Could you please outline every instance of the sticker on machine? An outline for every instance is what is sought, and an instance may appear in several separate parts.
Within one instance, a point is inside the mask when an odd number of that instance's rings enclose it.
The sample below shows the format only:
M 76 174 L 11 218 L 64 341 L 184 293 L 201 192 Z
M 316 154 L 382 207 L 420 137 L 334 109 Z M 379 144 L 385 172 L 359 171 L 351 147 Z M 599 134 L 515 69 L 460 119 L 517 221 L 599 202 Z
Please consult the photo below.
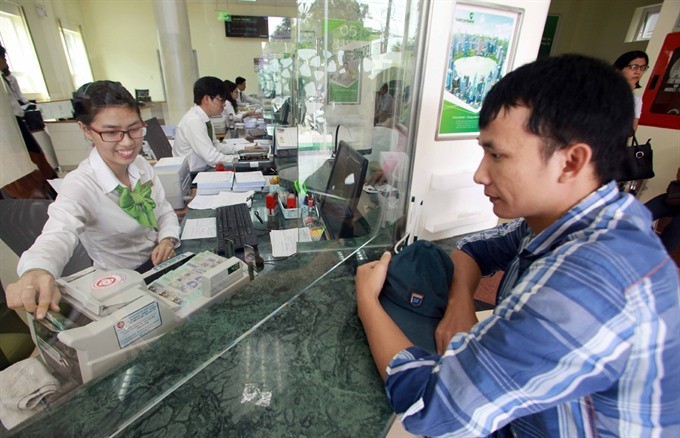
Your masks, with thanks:
M 116 336 L 121 349 L 125 348 L 150 333 L 154 330 L 162 325 L 161 317 L 158 302 L 152 302 L 120 319 L 114 326 Z
M 92 290 L 100 289 L 104 289 L 115 286 L 122 283 L 126 281 L 126 276 L 124 273 L 116 272 L 107 272 L 104 276 L 97 279 L 92 283 L 91 288 Z

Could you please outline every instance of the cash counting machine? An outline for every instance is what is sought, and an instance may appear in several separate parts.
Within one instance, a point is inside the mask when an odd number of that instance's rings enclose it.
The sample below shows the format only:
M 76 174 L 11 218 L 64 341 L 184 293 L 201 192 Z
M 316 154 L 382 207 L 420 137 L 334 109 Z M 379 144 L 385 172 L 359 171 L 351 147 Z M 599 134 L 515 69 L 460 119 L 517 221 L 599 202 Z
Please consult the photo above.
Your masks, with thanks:
M 250 281 L 246 266 L 240 259 L 233 257 L 227 259 L 208 252 L 197 254 L 182 254 L 157 266 L 145 274 L 126 269 L 104 270 L 89 268 L 66 278 L 56 280 L 62 294 L 59 314 L 49 312 L 47 317 L 39 321 L 31 316 L 31 334 L 45 363 L 61 376 L 81 384 L 101 375 L 124 360 L 130 358 L 151 342 L 183 323 L 189 315 L 211 303 L 232 294 Z M 161 276 L 157 275 L 172 267 L 177 267 Z

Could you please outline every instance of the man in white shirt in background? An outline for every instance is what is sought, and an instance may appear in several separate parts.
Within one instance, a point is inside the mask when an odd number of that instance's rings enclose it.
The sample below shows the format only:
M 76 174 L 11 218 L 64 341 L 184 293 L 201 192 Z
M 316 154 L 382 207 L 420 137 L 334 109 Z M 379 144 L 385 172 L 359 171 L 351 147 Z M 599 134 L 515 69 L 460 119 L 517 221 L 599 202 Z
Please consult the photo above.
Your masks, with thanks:
M 16 198 L 33 197 L 41 197 L 53 198 L 57 195 L 45 181 L 49 179 L 57 178 L 57 174 L 48 161 L 40 145 L 35 138 L 24 119 L 25 115 L 25 109 L 33 105 L 22 93 L 16 78 L 11 73 L 6 56 L 6 49 L 0 45 L 0 70 L 8 95 L 12 109 L 17 121 L 18 126 L 31 160 L 38 167 L 39 175 L 30 174 L 3 188 L 11 196 Z
M 383 124 L 389 121 L 393 114 L 393 98 L 389 91 L 389 87 L 387 83 L 384 83 L 381 87 L 379 91 L 379 99 L 374 118 L 374 125 Z
M 237 87 L 238 91 L 238 96 L 237 101 L 240 106 L 255 105 L 259 105 L 261 102 L 258 100 L 245 94 L 244 92 L 246 88 L 246 79 L 239 76 L 234 81 Z
M 0 70 L 2 73 L 3 78 L 7 85 L 7 89 L 13 111 L 16 117 L 24 118 L 25 111 L 22 106 L 27 105 L 31 102 L 23 95 L 16 79 L 11 73 L 6 58 L 6 50 L 0 45 Z
M 177 126 L 175 139 L 173 147 L 173 157 L 188 156 L 190 171 L 194 172 L 204 170 L 209 167 L 214 167 L 217 162 L 232 163 L 238 151 L 236 145 L 228 145 L 220 142 L 216 139 L 214 129 L 209 117 L 220 116 L 224 108 L 228 91 L 224 82 L 218 78 L 209 76 L 198 79 L 193 86 L 194 104 L 182 118 Z

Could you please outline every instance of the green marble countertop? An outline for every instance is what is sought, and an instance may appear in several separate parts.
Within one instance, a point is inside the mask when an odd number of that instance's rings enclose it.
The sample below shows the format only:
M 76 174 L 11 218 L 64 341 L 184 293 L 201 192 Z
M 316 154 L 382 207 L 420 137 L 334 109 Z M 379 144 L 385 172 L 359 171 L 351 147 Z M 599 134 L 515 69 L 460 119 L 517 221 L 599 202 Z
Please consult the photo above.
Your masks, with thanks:
M 352 250 L 343 248 L 342 242 L 335 242 L 320 252 L 300 253 L 286 260 L 271 263 L 266 272 L 230 297 L 193 316 L 182 326 L 150 345 L 148 349 L 112 372 L 76 390 L 49 411 L 36 415 L 15 436 L 107 436 L 113 434 L 163 436 L 242 436 L 359 436 L 379 436 L 385 433 L 391 422 L 392 412 L 386 400 L 381 379 L 372 361 L 363 330 L 356 314 L 353 257 L 341 260 L 338 251 L 349 257 Z M 374 244 L 369 251 L 372 258 L 389 245 L 385 239 L 383 244 Z

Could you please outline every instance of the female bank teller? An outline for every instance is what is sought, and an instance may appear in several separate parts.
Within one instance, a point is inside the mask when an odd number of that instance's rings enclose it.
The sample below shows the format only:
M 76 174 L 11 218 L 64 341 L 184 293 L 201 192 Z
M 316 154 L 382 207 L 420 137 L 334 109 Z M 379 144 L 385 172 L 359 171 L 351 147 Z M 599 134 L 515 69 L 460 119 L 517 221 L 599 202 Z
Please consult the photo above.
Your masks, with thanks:
M 233 122 L 241 122 L 248 117 L 261 117 L 263 113 L 253 110 L 242 112 L 244 111 L 239 111 L 238 99 L 239 91 L 236 84 L 228 80 L 224 80 L 229 93 L 222 114 L 227 122 L 229 124 L 230 115 Z
M 17 269 L 20 279 L 7 287 L 7 306 L 14 309 L 23 308 L 30 312 L 35 311 L 37 319 L 43 318 L 49 309 L 57 311 L 61 295 L 53 280 L 59 276 L 80 240 L 96 267 L 108 269 L 117 268 L 135 269 L 149 260 L 155 265 L 174 256 L 180 230 L 177 217 L 165 197 L 164 191 L 150 164 L 140 155 L 145 129 L 137 102 L 120 83 L 109 81 L 97 81 L 82 86 L 77 92 L 73 102 L 75 117 L 83 133 L 93 146 L 88 158 L 65 177 L 56 200 L 48 209 L 49 217 L 40 235 L 32 246 L 22 254 Z

